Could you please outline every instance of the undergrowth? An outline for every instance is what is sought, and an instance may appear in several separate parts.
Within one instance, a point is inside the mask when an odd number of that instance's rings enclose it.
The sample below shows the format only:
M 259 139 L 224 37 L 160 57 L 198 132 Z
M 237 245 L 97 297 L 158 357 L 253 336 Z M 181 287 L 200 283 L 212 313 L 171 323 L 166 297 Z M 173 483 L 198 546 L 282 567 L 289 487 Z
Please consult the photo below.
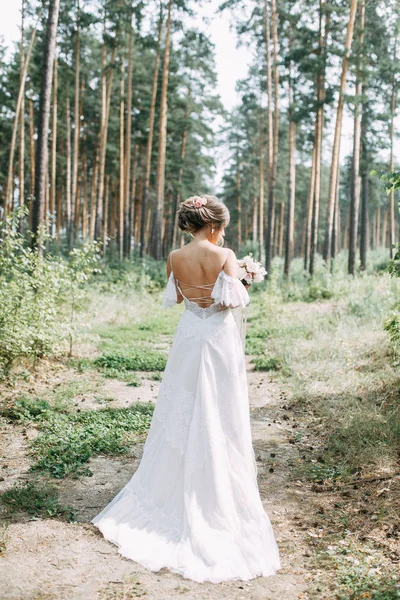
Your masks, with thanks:
M 60 518 L 69 521 L 74 521 L 75 517 L 73 509 L 68 506 L 64 506 L 59 503 L 59 494 L 56 486 L 43 481 L 33 481 L 25 483 L 18 483 L 4 492 L 0 497 L 1 502 L 5 506 L 7 515 L 11 515 L 19 511 L 24 511 L 33 517 L 48 518 Z

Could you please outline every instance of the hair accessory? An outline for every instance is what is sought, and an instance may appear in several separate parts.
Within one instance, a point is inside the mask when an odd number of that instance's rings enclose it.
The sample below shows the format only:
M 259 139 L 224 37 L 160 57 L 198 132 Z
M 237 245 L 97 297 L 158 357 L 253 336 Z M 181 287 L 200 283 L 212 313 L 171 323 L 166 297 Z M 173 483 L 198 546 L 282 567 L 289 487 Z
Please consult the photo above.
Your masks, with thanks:
M 193 207 L 196 208 L 201 208 L 201 207 L 206 205 L 207 203 L 207 199 L 204 197 L 195 196 L 193 199 Z

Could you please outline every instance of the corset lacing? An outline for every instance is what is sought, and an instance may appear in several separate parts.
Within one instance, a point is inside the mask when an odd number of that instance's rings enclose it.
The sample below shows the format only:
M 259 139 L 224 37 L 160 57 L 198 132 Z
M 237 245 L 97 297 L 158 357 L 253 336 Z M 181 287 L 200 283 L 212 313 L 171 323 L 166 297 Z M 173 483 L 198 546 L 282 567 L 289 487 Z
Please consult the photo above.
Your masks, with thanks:
M 193 288 L 213 291 L 212 290 L 215 285 L 215 281 L 214 283 L 199 285 L 185 283 L 179 280 L 175 277 L 177 288 L 183 297 L 186 310 L 189 310 L 201 318 L 207 318 L 218 311 L 227 310 L 225 306 L 216 304 L 211 296 L 197 296 L 189 299 L 183 292 L 181 286 L 182 285 L 186 286 L 186 289 L 191 289 Z M 197 301 L 206 302 L 211 302 L 208 306 L 203 307 L 198 305 Z

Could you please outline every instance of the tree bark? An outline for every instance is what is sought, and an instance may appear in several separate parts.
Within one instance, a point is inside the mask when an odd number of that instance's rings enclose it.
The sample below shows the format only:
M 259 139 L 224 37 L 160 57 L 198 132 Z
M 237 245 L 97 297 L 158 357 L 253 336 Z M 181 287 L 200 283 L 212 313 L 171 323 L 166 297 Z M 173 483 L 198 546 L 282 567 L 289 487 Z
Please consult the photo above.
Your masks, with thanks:
M 76 208 L 79 204 L 77 197 L 78 175 L 79 153 L 80 121 L 80 46 L 80 0 L 76 0 L 77 4 L 77 9 L 75 41 L 75 70 L 74 93 L 74 125 L 73 146 L 72 159 L 73 157 L 72 168 L 71 205 L 73 213 L 71 220 L 71 226 L 68 233 L 69 235 L 69 247 L 72 248 L 74 241 L 75 234 L 74 227 L 72 224 L 76 222 L 75 213 Z
M 367 126 L 366 105 L 364 101 L 363 106 L 363 111 L 361 123 L 361 155 L 362 159 L 361 164 L 361 208 L 360 231 L 360 270 L 365 270 L 367 265 L 367 256 L 369 228 L 368 227 L 368 196 L 369 178 L 368 165 Z
M 360 167 L 361 149 L 361 99 L 363 88 L 362 73 L 364 33 L 365 21 L 365 0 L 361 0 L 359 11 L 359 22 L 360 30 L 359 35 L 360 55 L 358 58 L 355 94 L 354 128 L 353 145 L 352 174 L 352 179 L 350 205 L 349 238 L 348 274 L 355 276 L 355 269 L 358 234 L 359 209 L 361 185 Z
M 259 260 L 262 260 L 262 257 L 264 245 L 264 164 L 263 131 L 263 126 L 262 113 L 260 110 L 259 119 L 259 208 L 258 212 L 259 216 L 258 241 L 259 255 Z
M 155 258 L 160 260 L 162 256 L 164 199 L 165 189 L 165 169 L 166 147 L 167 119 L 168 114 L 167 93 L 169 73 L 170 42 L 171 30 L 171 20 L 172 0 L 169 0 L 168 7 L 168 12 L 166 28 L 166 34 L 164 58 L 160 108 L 159 144 L 158 149 L 157 179 L 156 188 L 156 215 L 155 238 Z
M 310 254 L 309 271 L 311 276 L 313 276 L 318 244 L 320 202 L 321 184 L 321 174 L 322 146 L 324 123 L 324 104 L 326 97 L 325 85 L 326 69 L 326 51 L 330 20 L 330 13 L 326 11 L 325 18 L 325 30 L 323 33 L 323 16 L 324 6 L 322 0 L 320 0 L 319 9 L 319 47 L 318 51 L 322 61 L 317 79 L 317 108 L 315 136 L 315 171 L 314 194 L 312 210 L 311 242 L 310 247 Z
M 270 24 L 268 0 L 264 1 L 264 19 L 265 29 L 266 51 L 267 85 L 267 166 L 266 164 L 267 172 L 268 191 L 267 208 L 267 221 L 265 231 L 265 248 L 271 249 L 272 243 L 272 202 L 271 202 L 273 170 L 273 117 L 272 80 L 271 55 L 271 43 Z M 263 233 L 260 232 L 260 241 L 264 236 L 264 223 L 261 221 L 262 215 L 260 210 L 260 225 L 263 229 Z
M 273 239 L 275 204 L 275 191 L 277 170 L 279 135 L 279 107 L 278 103 L 279 83 L 278 60 L 278 40 L 277 21 L 276 0 L 271 0 L 271 16 L 273 51 L 273 68 L 274 90 L 274 102 L 273 123 L 272 120 L 272 94 L 271 63 L 269 53 L 270 39 L 269 28 L 268 7 L 266 7 L 265 14 L 265 23 L 267 43 L 267 80 L 268 102 L 268 164 L 269 177 L 268 204 L 266 242 L 266 270 L 269 272 L 271 264 L 273 249 L 272 245 Z
M 51 177 L 50 200 L 50 211 L 51 215 L 54 215 L 56 206 L 56 160 L 57 138 L 57 117 L 58 107 L 57 103 L 58 85 L 58 69 L 57 56 L 55 56 L 53 66 L 54 70 L 53 79 L 53 104 L 52 127 L 52 136 L 51 159 Z
M 289 175 L 288 198 L 288 204 L 286 230 L 285 258 L 284 269 L 285 276 L 289 277 L 290 265 L 293 256 L 294 246 L 294 225 L 295 203 L 296 164 L 296 124 L 294 120 L 294 103 L 292 61 L 289 61 L 289 112 L 288 116 L 289 120 Z M 291 49 L 291 39 L 290 41 L 290 51 Z
M 20 122 L 20 136 L 19 159 L 19 203 L 21 207 L 25 204 L 25 175 L 24 171 L 25 151 L 25 78 L 23 77 L 24 73 L 25 52 L 24 45 L 24 28 L 25 6 L 25 0 L 22 0 L 21 11 L 21 31 L 20 54 L 20 84 L 23 88 L 23 92 L 21 101 Z M 22 231 L 24 219 L 21 215 L 20 224 L 20 228 Z
M 394 172 L 394 123 L 396 108 L 396 85 L 395 74 L 393 74 L 392 79 L 391 108 L 390 131 L 390 164 L 389 168 L 390 172 Z M 393 259 L 395 250 L 395 229 L 394 206 L 394 191 L 391 189 L 389 196 L 389 238 L 390 258 Z M 394 57 L 396 63 L 396 43 L 395 46 Z
M 336 194 L 339 166 L 339 158 L 344 102 L 344 97 L 347 80 L 347 75 L 349 60 L 349 56 L 352 44 L 354 25 L 357 8 L 357 0 L 351 0 L 350 12 L 345 41 L 345 53 L 342 62 L 342 68 L 336 118 L 334 141 L 332 157 L 329 192 L 327 208 L 326 225 L 323 256 L 328 269 L 330 265 L 333 222 L 333 217 Z
M 177 192 L 173 207 L 172 214 L 173 231 L 172 232 L 172 246 L 174 249 L 177 243 L 178 223 L 177 211 L 181 200 L 181 192 L 183 177 L 183 170 L 186 151 L 187 139 L 187 123 L 190 113 L 191 89 L 189 86 L 188 91 L 184 119 L 184 128 L 182 134 L 180 157 L 180 166 L 178 176 Z
M 118 222 L 119 259 L 122 260 L 124 252 L 124 219 L 125 193 L 124 172 L 125 168 L 124 157 L 124 125 L 125 115 L 124 96 L 125 92 L 124 79 L 124 58 L 121 56 L 121 67 L 120 90 L 120 129 L 119 152 L 119 199 Z
M 90 239 L 94 240 L 95 235 L 96 215 L 96 197 L 98 180 L 99 160 L 99 145 L 96 151 L 95 161 L 92 174 L 91 183 L 91 189 L 90 212 L 90 216 L 89 233 Z
M 242 241 L 242 214 L 241 191 L 241 163 L 239 157 L 238 158 L 236 177 L 236 182 L 237 204 L 237 240 L 238 252 L 240 252 Z
M 20 78 L 20 86 L 17 101 L 10 145 L 8 172 L 4 204 L 4 216 L 7 215 L 10 202 L 12 197 L 14 164 L 14 158 L 16 143 L 19 118 L 21 111 L 21 106 L 25 90 L 25 82 L 34 43 L 37 31 L 37 27 L 40 20 L 42 10 L 40 11 L 37 20 L 33 29 L 31 39 L 26 58 L 24 61 L 24 68 Z
M 39 106 L 38 137 L 37 142 L 35 186 L 35 195 L 32 209 L 32 242 L 33 246 L 38 246 L 40 252 L 42 252 L 42 227 L 44 219 L 45 189 L 45 182 L 48 164 L 48 135 L 52 81 L 57 29 L 60 3 L 60 0 L 50 0 L 49 7 L 44 46 L 44 53 L 42 65 L 42 73 Z
M 70 104 L 69 91 L 67 91 L 66 112 L 66 154 L 67 152 L 66 161 L 66 228 L 67 236 L 72 226 L 72 218 L 71 195 L 71 123 Z
M 316 143 L 317 119 L 316 121 L 314 132 L 314 140 L 312 156 L 312 162 L 310 172 L 310 180 L 307 207 L 306 221 L 304 231 L 304 270 L 307 270 L 309 266 L 311 247 L 311 239 L 312 223 L 313 209 L 314 197 L 315 179 L 316 157 Z
M 34 109 L 33 102 L 32 98 L 29 98 L 29 121 L 30 143 L 30 203 L 34 195 L 35 169 L 35 139 L 34 135 L 35 131 L 34 114 Z
M 125 169 L 124 182 L 125 182 L 124 195 L 124 255 L 128 257 L 131 252 L 131 243 L 132 237 L 130 223 L 133 216 L 131 193 L 131 152 L 132 142 L 131 137 L 132 115 L 132 93 L 133 59 L 133 34 L 132 15 L 131 15 L 129 35 L 128 62 L 127 94 L 126 103 L 126 126 L 125 149 Z
M 98 215 L 99 227 L 101 227 L 102 214 L 103 210 L 105 175 L 105 166 L 107 145 L 108 129 L 110 111 L 113 77 L 116 55 L 118 32 L 118 30 L 115 35 L 111 56 L 109 77 L 106 82 L 105 63 L 106 54 L 105 39 L 103 43 L 102 56 L 102 64 L 104 64 L 104 68 L 102 76 L 102 107 L 100 153 L 98 195 Z
M 151 162 L 154 129 L 155 109 L 158 85 L 158 76 L 160 59 L 161 47 L 162 21 L 162 4 L 160 1 L 160 14 L 158 28 L 158 38 L 153 77 L 149 122 L 149 131 L 147 141 L 145 177 L 141 207 L 141 220 L 140 243 L 140 257 L 143 257 L 147 241 L 147 237 L 146 233 L 148 230 L 146 219 L 147 219 L 147 196 L 150 182 Z

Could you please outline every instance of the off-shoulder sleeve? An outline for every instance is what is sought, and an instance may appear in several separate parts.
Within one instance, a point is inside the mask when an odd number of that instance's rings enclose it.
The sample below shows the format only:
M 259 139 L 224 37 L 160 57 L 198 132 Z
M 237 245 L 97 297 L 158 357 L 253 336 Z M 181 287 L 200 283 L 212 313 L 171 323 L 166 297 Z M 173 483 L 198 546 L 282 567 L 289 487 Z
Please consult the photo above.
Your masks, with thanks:
M 162 305 L 163 308 L 168 308 L 174 306 L 177 302 L 177 294 L 174 273 L 171 271 L 163 296 Z
M 231 308 L 244 307 L 248 305 L 250 301 L 249 295 L 247 290 L 238 278 L 228 275 L 223 271 L 221 271 L 214 286 L 211 296 L 214 300 L 216 304 L 220 304 Z

